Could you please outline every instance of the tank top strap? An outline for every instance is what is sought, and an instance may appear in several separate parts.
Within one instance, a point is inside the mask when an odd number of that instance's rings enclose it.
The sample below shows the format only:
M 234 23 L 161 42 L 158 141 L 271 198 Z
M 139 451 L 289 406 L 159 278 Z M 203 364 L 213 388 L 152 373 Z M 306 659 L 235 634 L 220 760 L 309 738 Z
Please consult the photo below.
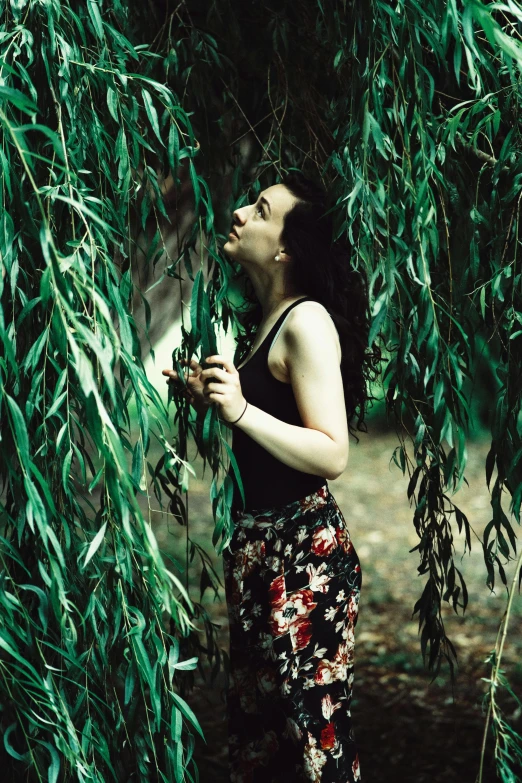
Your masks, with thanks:
M 311 300 L 314 301 L 313 297 L 305 296 L 289 305 L 281 314 L 261 345 L 258 350 L 262 349 L 269 352 L 271 346 L 274 341 L 275 337 L 282 326 L 284 321 L 291 310 L 296 306 L 302 302 Z

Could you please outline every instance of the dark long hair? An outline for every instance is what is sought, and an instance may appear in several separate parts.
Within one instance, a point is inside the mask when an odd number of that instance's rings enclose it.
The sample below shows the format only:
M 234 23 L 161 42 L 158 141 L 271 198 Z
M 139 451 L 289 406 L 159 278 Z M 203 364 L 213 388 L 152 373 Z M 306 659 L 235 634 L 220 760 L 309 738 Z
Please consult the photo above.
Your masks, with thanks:
M 342 351 L 341 370 L 349 430 L 356 438 L 355 429 L 367 431 L 364 419 L 368 403 L 375 398 L 370 393 L 369 382 L 375 380 L 380 369 L 381 353 L 378 347 L 368 348 L 370 317 L 367 277 L 363 269 L 355 269 L 350 262 L 352 251 L 347 239 L 333 242 L 333 220 L 329 212 L 328 194 L 322 186 L 296 172 L 286 176 L 281 183 L 299 200 L 284 216 L 281 243 L 291 258 L 291 277 L 296 290 L 317 300 L 327 309 L 337 329 Z M 258 326 L 262 318 L 262 310 L 251 285 L 244 293 L 248 304 L 246 309 L 236 311 L 240 327 L 234 361 L 236 367 L 241 362 L 253 343 Z

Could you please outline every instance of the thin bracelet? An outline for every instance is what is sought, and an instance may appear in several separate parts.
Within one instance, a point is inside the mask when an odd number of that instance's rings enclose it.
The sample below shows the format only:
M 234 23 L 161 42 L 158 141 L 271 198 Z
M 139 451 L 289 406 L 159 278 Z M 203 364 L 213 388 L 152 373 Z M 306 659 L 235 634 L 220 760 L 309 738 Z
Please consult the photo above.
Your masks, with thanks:
M 243 412 L 238 419 L 232 422 L 228 422 L 228 423 L 233 424 L 237 423 L 244 414 L 245 411 L 248 404 L 248 402 L 246 402 L 245 408 Z

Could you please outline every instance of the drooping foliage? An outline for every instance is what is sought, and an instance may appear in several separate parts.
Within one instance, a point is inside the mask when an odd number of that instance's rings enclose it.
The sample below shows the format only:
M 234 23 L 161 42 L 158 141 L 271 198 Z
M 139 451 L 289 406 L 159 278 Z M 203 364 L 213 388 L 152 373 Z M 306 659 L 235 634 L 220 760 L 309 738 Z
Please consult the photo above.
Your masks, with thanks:
M 143 373 L 142 350 L 129 303 L 140 278 L 136 260 L 164 271 L 158 282 L 169 296 L 183 273 L 192 281 L 191 318 L 172 359 L 216 353 L 212 322 L 236 327 L 244 281 L 219 251 L 234 209 L 295 167 L 322 179 L 334 198 L 336 235 L 351 242 L 354 266 L 362 265 L 370 280 L 373 320 L 369 342 L 379 341 L 389 358 L 383 381 L 388 410 L 397 424 L 396 464 L 407 474 L 424 589 L 416 602 L 422 652 L 435 676 L 446 658 L 452 672 L 455 650 L 443 627 L 442 602 L 466 610 L 466 586 L 454 558 L 454 525 L 472 546 L 471 525 L 452 497 L 465 480 L 466 448 L 477 358 L 486 358 L 492 387 L 491 446 L 485 469 L 491 492 L 492 518 L 482 537 L 487 590 L 506 578 L 503 564 L 515 554 L 522 493 L 521 432 L 522 315 L 519 229 L 522 174 L 519 124 L 522 8 L 515 2 L 485 4 L 477 0 L 287 2 L 283 0 L 131 4 L 14 0 L 2 6 L 0 110 L 3 174 L 0 249 L 2 261 L 2 554 L 2 702 L 2 726 L 13 769 L 30 768 L 35 780 L 49 767 L 64 781 L 73 769 L 80 780 L 120 779 L 132 769 L 139 780 L 180 779 L 191 774 L 190 711 L 172 683 L 179 643 L 188 669 L 199 643 L 189 631 L 190 602 L 164 564 L 135 496 L 148 490 L 147 471 L 159 503 L 162 489 L 185 521 L 189 434 L 193 433 L 213 473 L 211 505 L 215 519 L 214 546 L 224 547 L 230 532 L 230 481 L 223 475 L 230 452 L 214 407 L 197 422 L 180 396 L 177 400 L 174 444 L 170 444 L 160 398 Z M 522 753 L 520 739 L 501 715 L 494 696 L 503 678 L 501 644 L 492 652 L 486 731 L 491 715 L 498 773 L 507 781 Z M 193 220 L 171 259 L 161 227 L 173 215 L 167 199 L 189 187 Z M 166 456 L 155 468 L 147 462 L 151 416 Z M 136 404 L 141 434 L 134 445 L 127 434 L 130 402 Z M 136 248 L 136 229 L 153 226 L 146 250 Z M 170 636 L 163 631 L 161 612 L 171 615 Z M 509 603 L 510 609 L 521 565 L 519 555 Z M 84 490 L 98 490 L 94 502 Z
M 154 162 L 174 171 L 185 157 L 192 168 L 197 149 L 189 118 L 157 72 L 158 57 L 143 40 L 128 39 L 126 12 L 117 2 L 110 10 L 98 3 L 22 2 L 2 3 L 0 42 L 1 204 L 0 216 L 1 296 L 1 552 L 0 688 L 3 756 L 2 780 L 165 781 L 195 779 L 191 758 L 197 719 L 177 689 L 177 671 L 196 667 L 196 658 L 182 660 L 179 640 L 194 627 L 191 602 L 179 577 L 179 567 L 165 561 L 137 498 L 149 495 L 149 480 L 159 495 L 158 474 L 146 459 L 152 435 L 164 452 L 162 472 L 176 471 L 184 484 L 191 468 L 171 448 L 166 407 L 144 372 L 140 340 L 132 311 L 132 262 L 137 226 L 146 222 L 152 202 L 166 216 Z M 131 406 L 135 409 L 140 431 L 130 442 Z

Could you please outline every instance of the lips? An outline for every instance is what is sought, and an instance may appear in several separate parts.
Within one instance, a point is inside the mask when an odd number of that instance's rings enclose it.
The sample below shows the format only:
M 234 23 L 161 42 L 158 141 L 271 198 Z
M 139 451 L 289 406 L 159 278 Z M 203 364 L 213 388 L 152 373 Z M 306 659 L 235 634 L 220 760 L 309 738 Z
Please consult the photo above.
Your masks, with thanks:
M 237 233 L 234 228 L 232 228 L 230 233 L 234 234 L 239 240 L 239 237 Z

